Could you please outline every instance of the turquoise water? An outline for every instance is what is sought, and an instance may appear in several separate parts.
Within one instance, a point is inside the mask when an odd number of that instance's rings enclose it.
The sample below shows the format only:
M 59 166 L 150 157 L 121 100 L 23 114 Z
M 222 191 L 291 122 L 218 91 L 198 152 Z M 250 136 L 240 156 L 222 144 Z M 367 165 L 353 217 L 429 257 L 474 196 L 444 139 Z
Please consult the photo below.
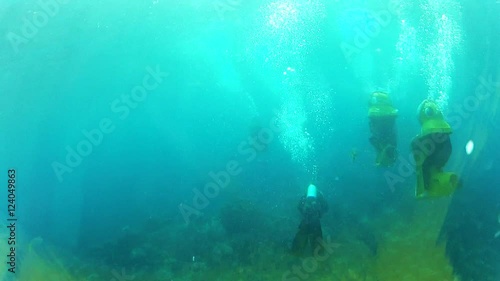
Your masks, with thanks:
M 499 27 L 500 2 L 493 0 L 469 1 L 445 0 L 338 1 L 302 0 L 254 1 L 228 0 L 198 1 L 151 1 L 3 0 L 0 4 L 0 105 L 0 160 L 4 181 L 0 210 L 2 264 L 0 276 L 8 280 L 96 280 L 500 280 L 500 199 L 498 188 L 498 110 L 500 90 L 500 50 Z M 415 198 L 416 175 L 409 143 L 421 130 L 416 109 L 425 98 L 434 101 L 453 130 L 451 137 L 453 151 L 443 170 L 458 174 L 461 186 L 452 195 L 420 201 Z M 288 252 L 301 217 L 296 207 L 311 182 L 318 185 L 330 207 L 322 219 L 323 233 L 335 246 L 331 254 L 305 275 L 287 273 L 308 259 L 291 256 Z M 398 158 L 390 168 L 375 167 L 376 151 L 370 144 L 368 112 L 370 96 L 375 90 L 388 93 L 399 114 L 396 121 Z M 10 249 L 9 236 L 16 239 L 15 251 Z M 15 253 L 15 264 L 8 264 L 10 253 Z M 12 222 L 15 218 L 15 231 L 7 228 Z

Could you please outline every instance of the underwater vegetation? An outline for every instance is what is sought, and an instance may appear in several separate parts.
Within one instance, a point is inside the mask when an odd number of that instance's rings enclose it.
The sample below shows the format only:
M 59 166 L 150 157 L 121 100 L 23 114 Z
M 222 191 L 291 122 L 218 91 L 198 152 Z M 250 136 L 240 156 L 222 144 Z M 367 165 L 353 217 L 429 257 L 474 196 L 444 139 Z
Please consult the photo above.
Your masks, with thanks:
M 376 274 L 380 280 L 398 280 L 398 278 L 405 277 L 405 280 L 443 280 L 452 281 L 456 280 L 452 268 L 446 255 L 445 245 L 436 245 L 436 241 L 440 231 L 442 223 L 446 214 L 446 202 L 439 204 L 435 202 L 424 202 L 415 209 L 413 219 L 403 224 L 396 224 L 386 235 L 384 243 L 380 246 L 379 255 L 376 260 Z
M 40 238 L 35 238 L 28 244 L 26 253 L 23 257 L 20 262 L 16 281 L 37 281 L 44 280 L 67 281 L 84 281 L 93 280 L 92 276 L 96 271 L 89 268 L 86 273 L 82 272 L 77 273 L 71 271 L 71 265 L 76 262 L 79 264 L 75 259 L 59 253 Z
M 226 232 L 230 236 L 232 236 L 243 233 L 260 232 L 266 229 L 265 221 L 263 213 L 261 213 L 254 203 L 246 200 L 236 200 L 222 207 L 219 214 L 220 221 Z
M 291 237 L 272 237 L 273 229 L 280 228 L 279 219 L 273 214 L 264 215 L 253 201 L 237 199 L 223 206 L 218 213 L 201 216 L 188 225 L 181 221 L 154 219 L 147 220 L 142 227 L 135 229 L 126 229 L 120 237 L 91 248 L 86 251 L 83 259 L 78 260 L 39 239 L 34 241 L 20 267 L 19 281 L 47 280 L 76 281 L 120 280 L 120 275 L 123 280 L 201 280 L 301 280 L 299 276 L 306 276 L 312 280 L 373 281 L 398 281 L 402 280 L 415 281 L 437 280 L 450 281 L 456 280 L 445 252 L 445 244 L 436 245 L 436 239 L 440 231 L 440 226 L 446 215 L 446 208 L 441 204 L 421 204 L 408 216 L 389 211 L 372 225 L 384 231 L 362 230 L 361 224 L 327 226 L 325 230 L 326 239 L 335 243 L 332 251 L 325 260 L 318 261 L 312 271 L 304 260 L 290 255 L 288 248 Z M 391 221 L 391 226 L 387 228 L 387 221 Z M 338 230 L 331 232 L 332 226 Z

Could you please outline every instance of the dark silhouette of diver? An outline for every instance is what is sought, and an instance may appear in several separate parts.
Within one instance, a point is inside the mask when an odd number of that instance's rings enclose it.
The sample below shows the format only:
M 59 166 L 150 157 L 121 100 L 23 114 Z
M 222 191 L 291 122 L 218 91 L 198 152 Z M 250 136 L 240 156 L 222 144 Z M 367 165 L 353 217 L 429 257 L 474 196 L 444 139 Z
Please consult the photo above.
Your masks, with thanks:
M 302 219 L 297 233 L 293 241 L 292 248 L 292 254 L 299 256 L 303 256 L 315 251 L 322 252 L 323 248 L 321 242 L 323 238 L 320 220 L 323 214 L 328 210 L 328 206 L 321 192 L 318 192 L 316 186 L 312 185 L 309 185 L 307 195 L 302 197 L 299 203 L 298 208 L 302 216 Z

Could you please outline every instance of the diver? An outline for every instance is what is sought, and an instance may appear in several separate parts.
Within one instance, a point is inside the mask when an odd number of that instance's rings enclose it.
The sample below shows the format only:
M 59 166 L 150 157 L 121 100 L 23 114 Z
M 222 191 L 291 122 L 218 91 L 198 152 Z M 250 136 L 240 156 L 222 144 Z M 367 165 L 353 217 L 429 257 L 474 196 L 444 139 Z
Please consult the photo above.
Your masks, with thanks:
M 452 131 L 451 126 L 445 121 L 442 113 L 436 103 L 430 100 L 424 100 L 418 108 L 418 116 L 421 127 L 421 133 L 412 140 L 411 147 L 414 159 L 417 178 L 416 198 L 447 196 L 453 193 L 459 185 L 458 175 L 452 172 L 444 172 L 443 168 L 448 161 L 452 152 L 452 146 L 450 138 Z
M 298 231 L 293 241 L 292 248 L 292 253 L 297 256 L 303 256 L 315 251 L 323 251 L 320 241 L 321 242 L 323 238 L 320 220 L 322 216 L 328 209 L 328 205 L 321 192 L 318 191 L 316 185 L 310 184 L 307 190 L 307 195 L 302 197 L 299 203 L 298 208 L 302 216 Z
M 381 92 L 373 92 L 369 104 L 369 109 L 368 113 L 371 136 L 369 140 L 372 145 L 375 149 L 377 154 L 376 161 L 376 165 L 388 167 L 393 165 L 398 157 L 397 146 L 397 134 L 395 121 L 397 116 L 398 110 L 394 108 L 388 94 Z

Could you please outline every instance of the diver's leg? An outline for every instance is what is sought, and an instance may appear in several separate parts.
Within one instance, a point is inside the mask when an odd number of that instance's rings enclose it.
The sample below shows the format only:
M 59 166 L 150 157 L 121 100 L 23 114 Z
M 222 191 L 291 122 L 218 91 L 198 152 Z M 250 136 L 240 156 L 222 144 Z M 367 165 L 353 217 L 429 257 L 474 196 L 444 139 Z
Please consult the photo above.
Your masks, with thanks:
M 310 239 L 311 237 L 311 244 L 313 252 L 322 255 L 325 249 L 322 245 L 321 241 L 323 240 L 322 229 L 320 222 L 318 220 L 318 222 L 314 224 L 311 228 Z
M 293 241 L 292 248 L 292 253 L 295 255 L 300 256 L 304 255 L 304 252 L 307 246 L 307 245 L 309 238 L 308 224 L 301 222 L 298 232 L 297 232 Z

